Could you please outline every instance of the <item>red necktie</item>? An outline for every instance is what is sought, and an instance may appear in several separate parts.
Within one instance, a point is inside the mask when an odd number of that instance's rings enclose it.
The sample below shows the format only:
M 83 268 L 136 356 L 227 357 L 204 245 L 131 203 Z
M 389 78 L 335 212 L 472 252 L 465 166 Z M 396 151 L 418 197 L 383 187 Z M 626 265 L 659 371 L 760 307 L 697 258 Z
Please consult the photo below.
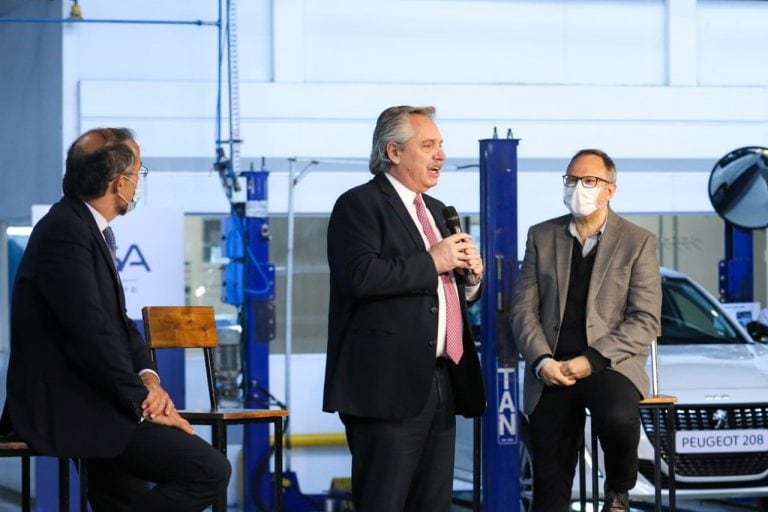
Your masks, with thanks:
M 458 365 L 463 353 L 463 347 L 462 318 L 457 293 L 454 285 L 448 273 L 442 273 L 440 277 L 444 288 L 446 305 L 446 351 L 451 360 Z M 439 242 L 430 224 L 427 214 L 425 206 L 420 194 L 417 194 L 414 200 L 418 219 L 431 247 Z

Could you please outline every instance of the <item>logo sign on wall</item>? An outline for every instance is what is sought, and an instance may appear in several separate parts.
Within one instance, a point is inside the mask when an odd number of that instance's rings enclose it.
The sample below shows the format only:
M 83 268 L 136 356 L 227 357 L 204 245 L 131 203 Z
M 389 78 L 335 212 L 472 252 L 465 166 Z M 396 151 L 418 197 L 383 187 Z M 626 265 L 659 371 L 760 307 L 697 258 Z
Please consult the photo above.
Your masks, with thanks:
M 141 308 L 147 306 L 184 305 L 184 235 L 183 212 L 165 208 L 152 208 L 142 204 L 133 211 L 124 216 L 119 216 L 110 223 L 116 236 L 118 268 L 125 294 L 128 317 L 141 320 Z M 33 223 L 40 219 L 51 206 L 35 205 L 32 210 Z
M 182 212 L 163 208 L 155 208 L 141 205 L 133 211 L 117 218 L 111 223 L 116 237 L 118 268 L 125 292 L 126 302 L 129 317 L 140 320 L 142 307 L 149 305 L 157 306 L 184 305 L 184 225 Z

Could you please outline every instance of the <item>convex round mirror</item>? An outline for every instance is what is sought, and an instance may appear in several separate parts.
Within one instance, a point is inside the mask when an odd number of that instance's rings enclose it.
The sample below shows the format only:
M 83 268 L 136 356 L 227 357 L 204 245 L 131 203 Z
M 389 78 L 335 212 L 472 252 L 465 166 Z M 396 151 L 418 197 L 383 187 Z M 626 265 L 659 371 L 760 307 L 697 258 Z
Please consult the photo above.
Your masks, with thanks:
M 758 147 L 744 147 L 730 152 L 718 161 L 711 173 L 709 183 L 709 196 L 714 209 L 722 218 L 739 227 L 747 229 L 760 229 L 768 227 L 768 148 Z

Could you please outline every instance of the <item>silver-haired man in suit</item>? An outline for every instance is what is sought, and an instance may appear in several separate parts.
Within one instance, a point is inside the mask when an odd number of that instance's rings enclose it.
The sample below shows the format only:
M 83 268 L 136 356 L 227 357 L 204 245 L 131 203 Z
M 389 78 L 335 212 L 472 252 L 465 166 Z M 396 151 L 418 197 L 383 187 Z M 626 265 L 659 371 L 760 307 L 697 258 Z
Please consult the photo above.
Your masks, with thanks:
M 660 327 L 661 289 L 656 236 L 620 217 L 610 209 L 609 202 L 616 191 L 616 167 L 611 158 L 601 150 L 587 149 L 578 152 L 570 162 L 564 179 L 564 202 L 571 214 L 546 221 L 530 228 L 512 312 L 512 323 L 516 343 L 526 362 L 523 411 L 528 415 L 534 468 L 533 511 L 538 512 L 563 512 L 568 511 L 578 451 L 583 435 L 585 408 L 590 410 L 592 423 L 605 453 L 605 477 L 606 497 L 602 512 L 629 511 L 629 491 L 636 483 L 638 467 L 637 449 L 640 432 L 639 402 L 648 391 L 649 383 L 645 368 L 649 346 Z

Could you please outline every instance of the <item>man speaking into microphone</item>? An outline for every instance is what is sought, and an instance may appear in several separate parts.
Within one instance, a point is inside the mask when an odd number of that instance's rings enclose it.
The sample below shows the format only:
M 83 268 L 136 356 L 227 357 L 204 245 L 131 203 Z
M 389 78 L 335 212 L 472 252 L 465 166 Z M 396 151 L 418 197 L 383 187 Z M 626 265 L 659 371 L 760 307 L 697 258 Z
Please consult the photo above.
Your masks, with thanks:
M 323 410 L 341 414 L 352 456 L 352 487 L 355 509 L 363 512 L 450 511 L 452 493 L 456 413 L 472 418 L 482 414 L 486 403 L 478 357 L 473 342 L 467 307 L 479 298 L 484 264 L 471 237 L 455 225 L 451 234 L 443 216 L 444 204 L 424 193 L 437 184 L 445 158 L 441 134 L 433 121 L 434 107 L 397 106 L 382 111 L 375 127 L 369 168 L 375 178 L 342 194 L 334 206 L 328 226 L 328 257 L 330 269 L 329 330 Z

